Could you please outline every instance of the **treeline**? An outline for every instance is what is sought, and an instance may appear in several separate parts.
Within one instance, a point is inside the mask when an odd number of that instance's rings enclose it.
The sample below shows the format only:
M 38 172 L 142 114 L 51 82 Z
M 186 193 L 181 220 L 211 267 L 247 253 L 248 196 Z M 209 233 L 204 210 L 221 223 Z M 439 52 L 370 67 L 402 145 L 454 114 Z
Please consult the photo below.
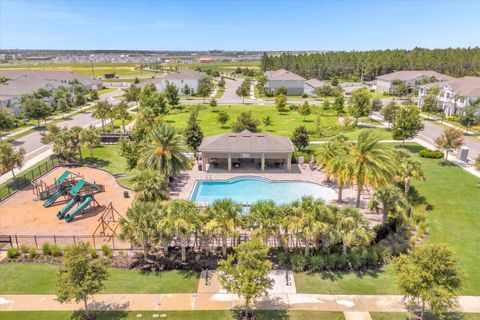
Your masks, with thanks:
M 363 51 L 332 51 L 320 53 L 295 55 L 287 53 L 277 56 L 269 56 L 265 53 L 262 58 L 261 63 L 262 70 L 274 70 L 283 68 L 307 78 L 315 78 L 323 80 L 330 80 L 335 78 L 353 81 L 369 81 L 374 79 L 378 76 L 396 71 L 407 70 L 431 70 L 456 77 L 469 75 L 480 76 L 480 47 L 470 48 L 428 49 L 418 48 L 411 50 L 385 50 Z

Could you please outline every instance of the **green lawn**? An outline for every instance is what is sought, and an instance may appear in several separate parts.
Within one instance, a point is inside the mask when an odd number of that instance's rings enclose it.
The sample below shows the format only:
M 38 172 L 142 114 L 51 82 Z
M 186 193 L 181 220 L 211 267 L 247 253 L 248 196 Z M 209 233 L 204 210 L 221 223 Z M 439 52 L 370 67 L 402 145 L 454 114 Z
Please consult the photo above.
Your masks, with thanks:
M 409 313 L 399 313 L 377 312 L 369 312 L 373 320 L 409 320 L 410 318 Z M 444 320 L 480 320 L 480 314 L 470 314 L 466 313 L 460 314 L 456 313 L 454 314 L 448 314 L 444 315 Z M 439 320 L 439 318 L 431 315 L 427 315 L 425 320 Z
M 118 89 L 116 88 L 105 88 L 103 89 L 97 90 L 99 96 L 100 95 L 101 95 L 109 93 L 114 91 Z
M 164 272 L 156 274 L 152 273 L 142 273 L 138 270 L 120 269 L 110 268 L 108 280 L 105 282 L 106 287 L 102 293 L 144 293 L 148 294 L 159 293 L 192 293 L 197 291 L 198 274 L 193 272 L 174 271 Z M 7 264 L 0 264 L 0 294 L 55 294 L 55 284 L 58 267 L 47 264 L 31 264 L 9 263 Z
M 97 313 L 97 320 L 104 320 L 137 319 L 140 313 L 142 316 L 140 319 L 152 319 L 154 314 L 166 314 L 166 319 L 183 320 L 232 320 L 236 319 L 235 312 L 227 310 L 221 311 L 132 311 L 124 312 L 120 311 L 116 312 L 101 312 Z M 256 319 L 261 320 L 341 320 L 345 319 L 342 312 L 303 311 L 285 311 L 281 310 L 275 311 L 255 311 Z M 49 311 L 44 311 L 40 312 L 0 312 L 0 320 L 15 320 L 19 319 L 26 320 L 67 320 L 74 319 L 74 313 L 62 311 L 55 312 Z
M 419 192 L 433 208 L 427 218 L 428 230 L 427 242 L 443 242 L 452 246 L 456 252 L 459 260 L 459 264 L 465 274 L 465 285 L 460 294 L 467 295 L 480 295 L 480 273 L 478 269 L 480 262 L 480 218 L 480 190 L 477 186 L 479 179 L 456 166 L 445 166 L 441 165 L 442 160 L 423 159 L 415 155 L 422 163 L 426 171 L 428 179 L 424 182 L 417 182 L 413 184 Z M 369 294 L 393 294 L 398 293 L 395 286 L 395 276 L 391 266 L 387 266 L 377 271 L 365 274 L 352 273 L 296 274 L 297 291 L 302 293 Z M 419 150 L 418 146 L 410 145 L 409 149 L 415 152 Z
M 261 130 L 272 134 L 290 136 L 296 127 L 303 125 L 312 130 L 315 130 L 315 115 L 310 115 L 305 118 L 295 111 L 290 111 L 279 113 L 274 105 L 226 105 L 218 106 L 215 113 L 210 107 L 202 107 L 199 116 L 199 121 L 205 136 L 229 132 L 231 131 L 231 126 L 240 112 L 247 111 L 251 111 L 254 118 L 259 120 Z M 338 125 L 337 116 L 331 112 L 322 112 L 320 123 L 328 133 L 334 134 L 345 129 Z M 183 112 L 173 113 L 163 117 L 168 123 L 178 128 L 184 128 L 187 122 L 189 115 L 189 107 L 186 107 Z M 229 122 L 223 127 L 217 122 L 218 110 L 225 110 L 230 116 Z M 274 124 L 266 130 L 262 123 L 262 119 L 269 115 Z M 376 129 L 383 139 L 391 139 L 391 133 L 385 129 Z M 355 140 L 361 129 L 348 131 L 346 135 Z M 313 107 L 313 112 L 320 112 L 319 107 Z M 320 137 L 312 137 L 312 140 L 320 140 Z
M 225 86 L 223 87 L 219 87 L 215 95 L 215 99 L 220 99 L 223 95 L 225 91 Z

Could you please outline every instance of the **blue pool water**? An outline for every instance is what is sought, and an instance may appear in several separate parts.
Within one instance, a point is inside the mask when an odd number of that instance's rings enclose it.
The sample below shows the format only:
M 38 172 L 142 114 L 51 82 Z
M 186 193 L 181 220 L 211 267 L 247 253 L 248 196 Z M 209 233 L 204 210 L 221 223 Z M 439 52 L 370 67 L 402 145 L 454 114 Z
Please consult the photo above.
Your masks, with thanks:
M 293 181 L 273 181 L 266 179 L 255 177 L 241 177 L 223 181 L 196 181 L 190 200 L 197 202 L 211 203 L 218 199 L 222 199 L 229 198 L 242 204 L 251 204 L 259 200 L 272 200 L 277 204 L 286 204 L 299 199 L 303 196 L 312 196 L 323 200 L 326 202 L 336 198 L 336 192 L 332 189 L 311 182 Z

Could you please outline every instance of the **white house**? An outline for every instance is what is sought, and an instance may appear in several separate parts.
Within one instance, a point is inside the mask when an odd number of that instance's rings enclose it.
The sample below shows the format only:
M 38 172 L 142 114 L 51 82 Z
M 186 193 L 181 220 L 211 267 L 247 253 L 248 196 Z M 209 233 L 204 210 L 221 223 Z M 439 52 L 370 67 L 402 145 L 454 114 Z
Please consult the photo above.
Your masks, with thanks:
M 304 93 L 310 95 L 314 95 L 315 93 L 314 94 L 315 89 L 323 87 L 326 83 L 317 79 L 313 78 L 312 79 L 306 80 L 304 84 Z
M 413 89 L 415 85 L 420 85 L 423 80 L 431 78 L 432 80 L 441 82 L 446 81 L 453 79 L 454 78 L 434 71 L 418 71 L 399 71 L 383 75 L 377 77 L 375 87 L 376 92 L 393 92 L 395 89 L 395 83 L 399 81 L 404 83 L 409 89 Z
M 279 87 L 287 87 L 287 95 L 302 95 L 304 92 L 305 82 L 304 78 L 296 74 L 291 72 L 284 69 L 280 69 L 275 71 L 270 71 L 264 72 L 267 80 L 265 84 L 265 90 L 272 94 L 274 94 Z
M 419 88 L 419 95 L 418 106 L 420 107 L 423 105 L 425 96 L 428 94 L 428 90 L 434 87 L 439 87 L 439 94 L 437 97 L 438 104 L 444 111 L 447 116 L 459 113 L 473 101 L 480 98 L 480 77 L 467 76 L 439 83 L 429 84 L 424 85 Z
M 197 93 L 198 89 L 199 80 L 203 78 L 206 74 L 202 72 L 193 71 L 193 70 L 184 69 L 184 70 L 177 71 L 170 73 L 163 78 L 155 79 L 154 82 L 157 88 L 157 91 L 162 91 L 165 89 L 166 85 L 170 83 L 175 85 L 179 90 L 183 94 L 185 94 L 185 86 L 188 86 L 190 89 L 191 94 Z

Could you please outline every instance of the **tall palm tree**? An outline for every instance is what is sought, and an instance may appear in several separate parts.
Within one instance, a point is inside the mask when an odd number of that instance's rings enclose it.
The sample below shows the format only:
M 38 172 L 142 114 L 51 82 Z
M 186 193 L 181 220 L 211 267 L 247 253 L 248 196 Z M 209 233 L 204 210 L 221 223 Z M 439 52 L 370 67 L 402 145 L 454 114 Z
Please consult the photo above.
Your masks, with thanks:
M 123 101 L 115 106 L 114 105 L 113 111 L 115 118 L 121 120 L 123 133 L 127 132 L 126 131 L 125 126 L 125 121 L 131 119 L 131 115 L 128 110 L 129 106 L 127 102 Z
M 348 248 L 366 246 L 373 240 L 375 233 L 370 228 L 367 220 L 358 209 L 351 207 L 347 207 L 338 209 L 338 221 L 337 228 L 341 237 L 343 254 L 347 254 Z
M 135 196 L 136 200 L 140 201 L 153 202 L 168 199 L 168 187 L 166 182 L 163 176 L 156 172 L 149 170 L 142 170 L 132 178 L 133 185 L 133 189 L 135 192 Z
M 145 145 L 143 155 L 139 162 L 141 167 L 159 171 L 167 178 L 174 175 L 187 167 L 188 163 L 188 158 L 184 155 L 185 151 L 181 135 L 180 135 L 176 129 L 165 124 L 161 124 L 161 125 L 153 129 L 151 133 L 151 141 Z
M 84 129 L 81 133 L 81 138 L 82 146 L 87 148 L 89 151 L 90 158 L 94 158 L 93 152 L 93 148 L 99 145 L 101 141 L 99 133 L 97 129 L 92 126 L 91 127 Z
M 407 200 L 402 193 L 397 187 L 393 186 L 391 187 L 377 190 L 373 195 L 371 201 L 370 199 L 369 207 L 377 212 L 382 214 L 382 219 L 383 223 L 386 223 L 389 215 L 393 215 L 396 218 L 399 214 L 400 216 L 409 205 Z
M 161 217 L 165 215 L 165 210 L 163 206 L 157 203 L 136 201 L 128 210 L 126 216 L 120 219 L 120 223 L 121 229 L 120 238 L 129 240 L 133 245 L 142 245 L 145 255 L 148 254 L 157 242 L 161 238 L 157 230 L 157 222 Z
M 350 149 L 349 156 L 352 162 L 353 170 L 352 179 L 357 185 L 357 193 L 356 206 L 360 208 L 360 198 L 363 188 L 370 186 L 376 188 L 381 188 L 393 181 L 395 174 L 395 164 L 393 152 L 389 145 L 380 143 L 380 138 L 371 130 L 361 132 L 357 141 Z
M 414 180 L 420 180 L 424 181 L 426 178 L 426 174 L 420 162 L 412 159 L 411 154 L 407 151 L 403 149 L 396 150 L 397 168 L 397 180 L 404 185 L 404 196 L 407 197 L 410 189 L 411 182 Z
M 102 131 L 105 131 L 105 120 L 110 116 L 112 109 L 113 108 L 111 104 L 106 101 L 102 100 L 97 102 L 93 109 L 92 116 L 93 118 L 97 119 L 101 119 L 102 129 Z
M 170 200 L 167 210 L 167 216 L 159 221 L 158 224 L 159 229 L 175 237 L 176 243 L 179 239 L 181 248 L 181 257 L 182 261 L 186 261 L 186 246 L 190 238 L 197 229 L 199 220 L 198 210 L 192 202 L 181 199 Z
M 250 229 L 257 235 L 266 243 L 268 242 L 268 239 L 271 235 L 276 233 L 278 227 L 276 219 L 276 207 L 274 202 L 270 200 L 259 200 L 252 205 L 249 213 L 246 217 L 247 223 Z
M 333 158 L 327 166 L 327 170 L 330 174 L 336 180 L 338 187 L 338 195 L 337 202 L 343 202 L 342 195 L 343 189 L 345 185 L 351 181 L 354 170 L 353 164 L 346 152 L 342 152 Z
M 243 207 L 238 203 L 235 202 L 230 199 L 223 199 L 221 200 L 217 200 L 207 207 L 210 219 L 204 226 L 204 229 L 211 234 L 219 234 L 222 241 L 222 254 L 226 257 L 227 243 L 228 237 L 234 237 L 237 233 L 237 226 L 239 225 L 240 215 Z

